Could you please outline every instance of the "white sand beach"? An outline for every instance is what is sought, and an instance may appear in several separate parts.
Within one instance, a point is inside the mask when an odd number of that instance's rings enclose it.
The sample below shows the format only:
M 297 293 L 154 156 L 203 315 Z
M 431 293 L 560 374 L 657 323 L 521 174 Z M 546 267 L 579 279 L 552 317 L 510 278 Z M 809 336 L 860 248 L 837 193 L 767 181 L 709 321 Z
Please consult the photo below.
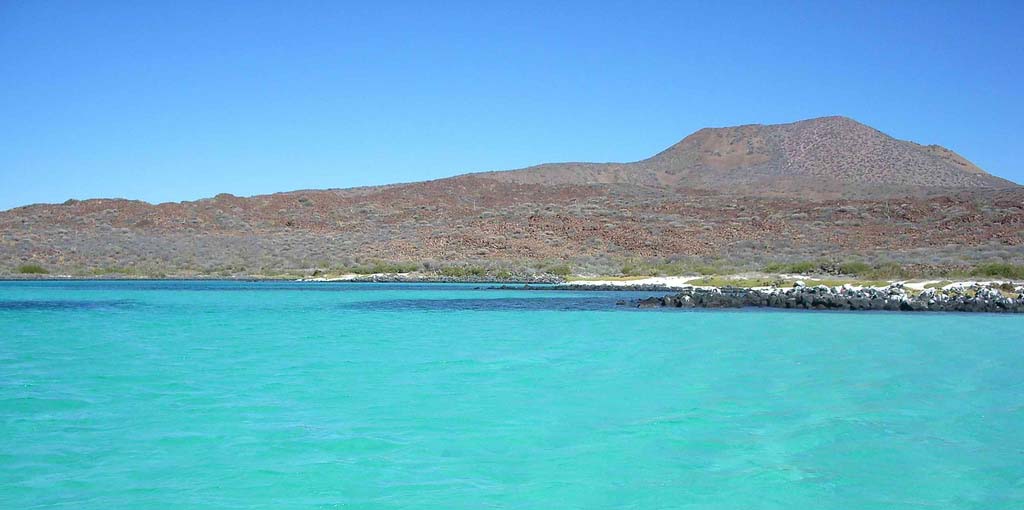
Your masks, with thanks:
M 628 287 L 650 285 L 678 288 L 689 287 L 693 285 L 688 282 L 705 278 L 702 276 L 669 276 L 667 277 L 653 277 L 637 279 L 620 280 L 616 279 L 606 280 L 579 280 L 568 282 L 573 285 L 584 286 L 617 286 Z

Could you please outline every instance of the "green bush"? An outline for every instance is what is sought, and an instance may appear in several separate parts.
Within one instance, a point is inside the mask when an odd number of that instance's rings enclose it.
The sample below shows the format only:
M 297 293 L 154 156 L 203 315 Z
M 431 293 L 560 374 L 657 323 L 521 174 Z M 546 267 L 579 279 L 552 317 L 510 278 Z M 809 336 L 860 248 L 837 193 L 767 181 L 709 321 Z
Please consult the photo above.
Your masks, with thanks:
M 693 271 L 701 275 L 715 275 L 728 274 L 729 272 L 717 266 L 713 265 L 699 265 L 694 268 Z M 683 274 L 683 272 L 678 272 L 674 274 Z
M 987 263 L 976 266 L 971 272 L 971 276 L 998 277 L 1002 277 L 1016 279 L 1024 279 L 1024 265 L 1018 265 L 1007 263 Z
M 838 269 L 841 274 L 852 275 L 861 275 L 868 274 L 873 268 L 871 265 L 860 261 L 842 262 L 838 267 Z
M 779 262 L 768 264 L 763 268 L 763 272 L 770 273 L 796 273 L 800 274 L 818 272 L 821 268 L 821 264 L 817 262 L 807 261 L 801 261 L 803 262 L 783 263 Z
M 458 278 L 469 277 L 479 277 L 484 276 L 488 273 L 485 268 L 477 266 L 449 266 L 441 269 L 440 274 L 447 277 L 454 277 Z
M 622 266 L 621 273 L 624 276 L 653 276 L 657 274 L 657 270 L 649 265 L 638 263 L 628 263 Z
M 551 274 L 564 277 L 572 274 L 572 270 L 570 266 L 566 264 L 562 264 L 558 265 L 547 267 L 547 271 Z
M 886 262 L 874 266 L 872 269 L 861 276 L 866 276 L 875 279 L 897 279 L 911 277 L 913 276 L 897 262 Z
M 49 274 L 49 271 L 40 265 L 36 264 L 25 264 L 18 267 L 18 272 L 22 274 Z
M 420 265 L 413 263 L 395 263 L 378 261 L 369 264 L 357 266 L 345 269 L 345 271 L 357 274 L 392 273 L 406 273 L 416 271 L 420 269 Z
M 722 275 L 735 273 L 735 269 L 716 261 L 705 263 L 694 260 L 667 260 L 659 262 L 632 260 L 623 265 L 620 272 L 622 276 L 677 276 L 697 274 L 702 275 Z
M 701 266 L 697 269 L 691 264 L 681 261 L 664 261 L 660 262 L 647 262 L 635 264 L 634 272 L 643 274 L 636 274 L 636 276 L 676 276 L 686 274 L 691 274 L 695 272 L 702 274 L 711 274 L 702 272 L 701 269 L 711 266 Z
M 103 268 L 98 268 L 93 270 L 92 273 L 97 276 L 118 274 L 121 275 L 130 275 L 135 274 L 136 271 L 132 268 L 120 267 L 107 267 Z

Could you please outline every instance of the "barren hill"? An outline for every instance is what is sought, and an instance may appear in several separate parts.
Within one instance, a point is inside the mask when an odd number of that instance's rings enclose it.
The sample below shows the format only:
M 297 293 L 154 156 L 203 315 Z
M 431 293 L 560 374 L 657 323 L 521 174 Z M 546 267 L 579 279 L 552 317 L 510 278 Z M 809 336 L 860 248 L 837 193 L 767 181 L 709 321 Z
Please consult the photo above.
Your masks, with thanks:
M 85 275 L 115 273 L 143 275 L 196 274 L 236 275 L 331 270 L 378 261 L 408 262 L 427 268 L 466 263 L 499 267 L 544 267 L 567 262 L 579 270 L 612 272 L 630 260 L 716 260 L 751 266 L 769 261 L 814 259 L 892 261 L 940 266 L 982 261 L 1024 261 L 1024 188 L 990 175 L 948 149 L 897 140 L 847 118 L 831 117 L 782 125 L 703 129 L 647 160 L 624 164 L 549 164 L 522 170 L 473 174 L 425 182 L 345 190 L 308 190 L 243 198 L 225 194 L 199 201 L 157 204 L 117 199 L 72 200 L 60 205 L 39 204 L 0 212 L 0 273 L 16 273 L 21 266 L 38 265 L 54 273 Z
M 546 184 L 618 183 L 710 189 L 727 192 L 750 194 L 828 193 L 833 195 L 864 196 L 950 188 L 996 188 L 1016 185 L 1009 181 L 990 175 L 951 150 L 935 145 L 926 146 L 895 139 L 877 130 L 845 117 L 826 117 L 785 124 L 701 129 L 660 153 L 642 161 L 630 163 L 566 163 L 542 165 L 521 170 L 487 173 L 488 177 L 514 182 Z

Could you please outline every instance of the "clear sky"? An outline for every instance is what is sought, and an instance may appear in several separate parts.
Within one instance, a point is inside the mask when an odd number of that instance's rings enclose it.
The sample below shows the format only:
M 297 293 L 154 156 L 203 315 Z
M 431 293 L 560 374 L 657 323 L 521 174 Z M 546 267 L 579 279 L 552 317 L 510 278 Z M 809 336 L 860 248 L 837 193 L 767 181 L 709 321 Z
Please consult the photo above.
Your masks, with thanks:
M 342 187 L 428 179 L 473 171 L 514 168 L 552 161 L 631 161 L 649 156 L 701 127 L 784 122 L 826 115 L 847 115 L 899 138 L 948 146 L 994 174 L 1024 183 L 1024 2 L 809 2 L 805 3 L 645 2 L 435 2 L 20 2 L 0 0 L 0 209 L 37 202 L 61 202 L 68 198 L 125 197 L 156 202 L 190 200 L 225 192 L 248 195 L 306 188 Z

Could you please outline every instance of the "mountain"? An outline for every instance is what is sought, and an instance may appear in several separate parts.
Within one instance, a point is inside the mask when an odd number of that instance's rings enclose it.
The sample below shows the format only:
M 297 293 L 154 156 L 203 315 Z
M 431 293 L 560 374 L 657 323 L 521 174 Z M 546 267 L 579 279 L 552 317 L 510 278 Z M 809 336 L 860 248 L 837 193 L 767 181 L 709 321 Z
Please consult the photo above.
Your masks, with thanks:
M 155 204 L 121 199 L 70 200 L 63 204 L 38 204 L 0 212 L 0 273 L 14 274 L 23 266 L 36 265 L 61 274 L 224 275 L 308 273 L 314 268 L 333 270 L 380 261 L 406 262 L 426 268 L 455 264 L 542 268 L 567 262 L 578 270 L 615 273 L 626 261 L 684 259 L 697 263 L 712 260 L 754 268 L 765 262 L 816 259 L 890 261 L 945 267 L 981 261 L 1024 260 L 1024 187 L 988 174 L 949 149 L 897 140 L 847 118 L 829 117 L 779 125 L 754 125 L 700 130 L 653 157 L 633 163 L 559 163 L 510 171 L 469 174 L 425 182 L 340 190 L 305 190 L 244 198 L 226 194 L 191 202 Z
M 614 183 L 710 189 L 749 194 L 776 194 L 814 192 L 866 195 L 929 189 L 1013 187 L 1012 182 L 990 175 L 953 151 L 936 145 L 925 146 L 893 138 L 875 129 L 845 117 L 834 116 L 776 125 L 747 125 L 734 127 L 701 129 L 665 150 L 647 159 L 631 163 L 566 163 L 541 165 L 525 169 L 485 174 L 490 177 L 511 182 L 549 184 Z

